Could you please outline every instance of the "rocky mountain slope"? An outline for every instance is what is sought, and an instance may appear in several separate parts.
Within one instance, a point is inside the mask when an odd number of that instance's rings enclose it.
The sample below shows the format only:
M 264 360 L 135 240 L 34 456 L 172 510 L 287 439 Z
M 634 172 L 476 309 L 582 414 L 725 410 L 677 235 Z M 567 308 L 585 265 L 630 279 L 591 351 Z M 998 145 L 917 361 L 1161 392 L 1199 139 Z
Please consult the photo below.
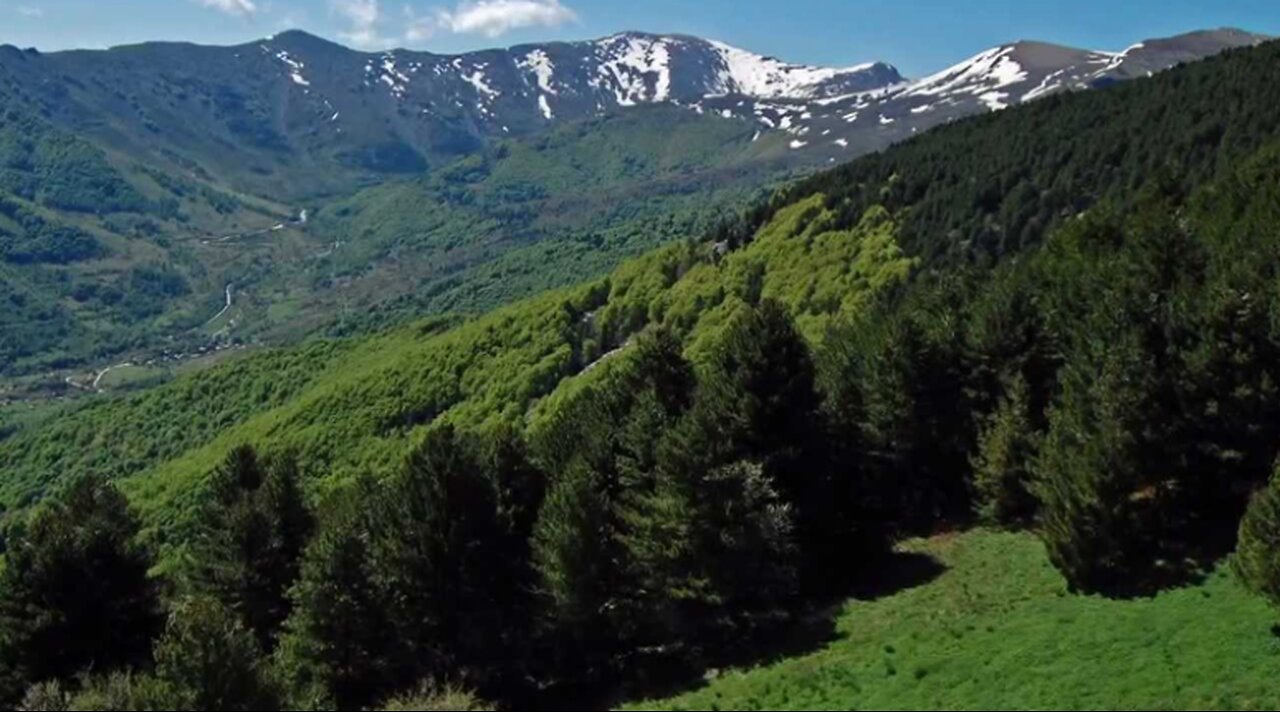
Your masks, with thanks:
M 402 50 L 372 54 L 355 51 L 296 30 L 234 48 L 159 43 L 92 51 L 44 54 L 7 47 L 0 51 L 0 88 L 61 126 L 131 154 L 181 169 L 224 177 L 239 188 L 281 199 L 337 191 L 380 176 L 418 172 L 475 152 L 496 140 L 536 134 L 553 125 L 647 104 L 672 103 L 694 111 L 753 120 L 765 131 L 789 131 L 799 162 L 819 164 L 866 152 L 961 116 L 1031 100 L 1059 91 L 1100 86 L 1259 41 L 1262 37 L 1231 29 L 1141 43 L 1121 52 L 1086 51 L 1027 41 L 990 49 L 958 65 L 916 81 L 906 81 L 894 67 L 878 61 L 840 69 L 795 65 L 709 40 L 686 36 L 626 33 L 590 42 L 527 45 L 452 56 Z

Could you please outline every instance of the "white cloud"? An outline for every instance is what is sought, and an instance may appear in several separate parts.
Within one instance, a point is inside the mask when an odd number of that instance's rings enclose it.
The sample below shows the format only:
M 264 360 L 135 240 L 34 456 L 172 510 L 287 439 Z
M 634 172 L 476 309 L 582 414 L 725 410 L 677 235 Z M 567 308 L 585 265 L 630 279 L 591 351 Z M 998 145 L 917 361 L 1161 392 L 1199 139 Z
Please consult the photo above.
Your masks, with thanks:
M 244 16 L 248 16 L 252 15 L 258 11 L 258 7 L 254 0 L 198 0 L 203 6 L 218 10 L 233 15 Z
M 378 29 L 381 14 L 378 0 L 333 0 L 333 10 L 348 22 L 349 28 L 338 33 L 340 37 L 351 44 L 361 48 L 379 48 L 388 44 L 388 40 L 379 35 Z
M 434 26 L 459 34 L 481 34 L 490 38 L 495 38 L 514 30 L 535 26 L 554 27 L 578 20 L 577 14 L 558 0 L 468 0 L 463 2 L 454 10 L 437 9 L 434 21 Z
M 35 18 L 43 17 L 45 11 L 41 8 L 32 6 L 20 5 L 15 8 L 18 13 L 24 17 Z
M 404 9 L 406 24 L 404 35 L 406 41 L 412 43 L 419 42 L 429 39 L 435 35 L 438 28 L 436 20 L 430 17 L 419 17 L 412 7 L 406 5 Z

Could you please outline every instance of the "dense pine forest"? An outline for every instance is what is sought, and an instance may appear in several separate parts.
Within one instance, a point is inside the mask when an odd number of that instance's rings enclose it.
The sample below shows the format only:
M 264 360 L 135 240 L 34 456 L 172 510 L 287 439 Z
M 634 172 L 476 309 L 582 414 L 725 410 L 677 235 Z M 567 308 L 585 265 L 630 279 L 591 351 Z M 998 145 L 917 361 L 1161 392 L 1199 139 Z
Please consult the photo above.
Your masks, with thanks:
M 1068 95 L 954 124 L 786 189 L 705 235 L 649 253 L 591 284 L 550 292 L 469 321 L 436 318 L 376 334 L 254 355 L 125 399 L 105 400 L 0 442 L 3 567 L 0 571 L 0 703 L 32 709 L 460 709 L 601 706 L 682 689 L 713 669 L 762 658 L 817 609 L 857 592 L 892 590 L 904 539 L 982 527 L 1034 532 L 1073 595 L 1131 600 L 1202 580 L 1222 565 L 1262 600 L 1280 603 L 1280 281 L 1280 45 L 1269 43 L 1105 90 Z

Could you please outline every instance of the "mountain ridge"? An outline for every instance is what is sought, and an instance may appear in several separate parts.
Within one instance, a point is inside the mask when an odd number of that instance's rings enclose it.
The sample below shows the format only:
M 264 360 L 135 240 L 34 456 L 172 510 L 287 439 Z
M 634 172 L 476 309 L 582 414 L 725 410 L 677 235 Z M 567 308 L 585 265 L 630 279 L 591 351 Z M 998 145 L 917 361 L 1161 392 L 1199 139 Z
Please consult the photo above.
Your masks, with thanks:
M 791 133 L 791 162 L 798 167 L 825 165 L 881 148 L 947 121 L 1055 93 L 1137 77 L 1226 49 L 1263 42 L 1266 37 L 1228 28 L 1144 41 L 1120 52 L 1085 50 L 1029 40 L 993 47 L 932 75 L 911 80 L 889 63 L 874 61 L 837 68 L 797 64 L 693 35 L 629 31 L 586 41 L 531 43 L 450 55 L 408 50 L 360 51 L 302 30 L 290 30 L 235 46 L 216 46 L 185 43 L 141 43 L 107 49 L 43 53 L 10 46 L 0 53 L 0 82 L 64 128 L 83 131 L 110 145 L 126 145 L 140 158 L 204 170 L 241 190 L 286 199 L 343 192 L 389 175 L 421 172 L 473 153 L 494 142 L 541 133 L 551 125 L 648 104 L 671 103 L 696 112 L 755 122 L 761 130 Z

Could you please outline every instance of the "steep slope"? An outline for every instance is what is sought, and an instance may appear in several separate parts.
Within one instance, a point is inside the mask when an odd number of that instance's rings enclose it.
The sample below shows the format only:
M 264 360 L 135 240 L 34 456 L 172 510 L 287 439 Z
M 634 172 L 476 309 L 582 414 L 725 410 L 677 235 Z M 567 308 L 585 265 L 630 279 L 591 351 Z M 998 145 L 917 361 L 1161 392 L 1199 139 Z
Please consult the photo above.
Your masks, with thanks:
M 48 481 L 88 470 L 130 480 L 159 527 L 182 516 L 174 507 L 230 445 L 248 440 L 266 447 L 296 447 L 309 465 L 335 479 L 391 467 L 424 425 L 441 420 L 471 425 L 519 419 L 536 403 L 650 323 L 668 323 L 687 336 L 695 352 L 702 335 L 714 332 L 738 294 L 773 296 L 789 306 L 807 335 L 820 339 L 832 318 L 857 315 L 875 295 L 899 283 L 919 261 L 936 270 L 972 264 L 977 253 L 998 257 L 1037 245 L 1053 227 L 1102 200 L 1123 205 L 1133 187 L 1173 166 L 1189 186 L 1203 186 L 1280 136 L 1275 84 L 1269 81 L 1280 47 L 1274 44 L 1228 55 L 1104 92 L 1066 95 L 956 125 L 794 186 L 732 238 L 754 237 L 748 246 L 732 251 L 732 244 L 669 247 L 622 266 L 606 280 L 524 301 L 450 331 L 433 321 L 356 343 L 343 366 L 266 412 L 219 404 L 239 389 L 213 386 L 213 373 L 195 375 L 131 400 L 108 400 L 0 442 L 0 455 L 7 464 L 4 502 L 13 507 L 39 497 Z M 205 412 L 228 412 L 218 432 L 187 427 Z M 260 360 L 244 373 L 270 382 L 274 365 Z M 164 427 L 157 427 L 153 409 L 162 407 Z M 193 396 L 173 399 L 174 388 Z
M 791 147 L 799 160 L 812 163 L 839 162 L 875 150 L 959 118 L 1002 109 L 1064 92 L 1104 87 L 1124 80 L 1147 76 L 1182 63 L 1202 59 L 1232 48 L 1253 46 L 1268 38 L 1237 30 L 1217 30 L 1143 42 L 1120 52 L 1090 51 L 1039 42 L 1024 41 L 993 48 L 935 74 L 866 91 L 801 100 L 749 101 L 726 99 L 704 102 L 707 110 L 756 120 L 769 129 L 779 129 L 792 135 Z

